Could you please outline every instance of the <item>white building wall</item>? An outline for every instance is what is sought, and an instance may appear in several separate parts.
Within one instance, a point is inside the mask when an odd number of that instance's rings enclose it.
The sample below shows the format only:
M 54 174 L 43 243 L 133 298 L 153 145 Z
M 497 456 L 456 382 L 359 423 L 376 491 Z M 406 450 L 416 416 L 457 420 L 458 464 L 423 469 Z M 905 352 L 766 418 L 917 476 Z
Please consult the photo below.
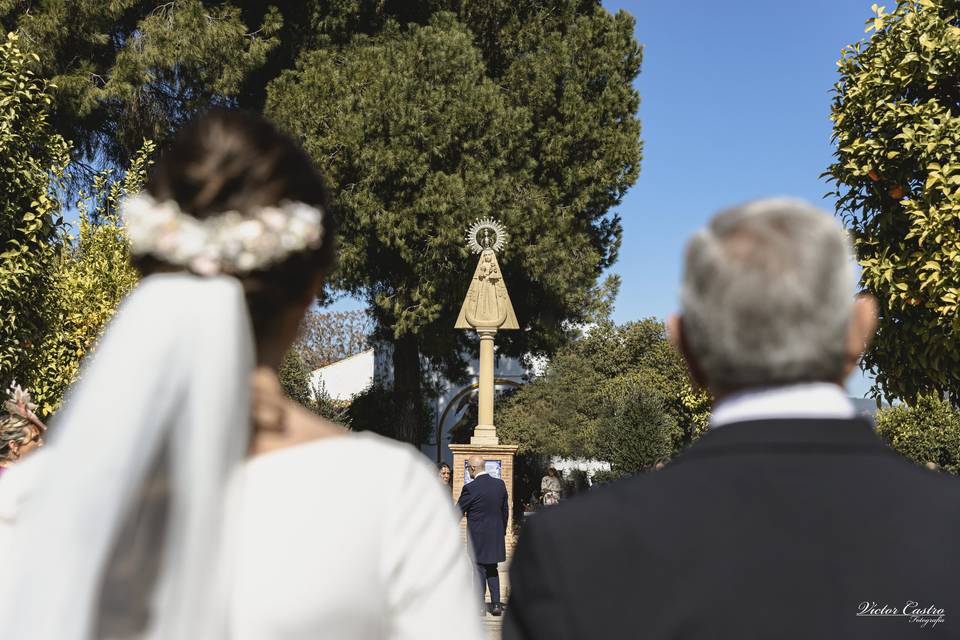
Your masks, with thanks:
M 368 350 L 318 369 L 311 373 L 311 384 L 315 390 L 322 381 L 329 396 L 336 400 L 348 400 L 371 385 L 374 378 L 375 358 L 374 349 Z

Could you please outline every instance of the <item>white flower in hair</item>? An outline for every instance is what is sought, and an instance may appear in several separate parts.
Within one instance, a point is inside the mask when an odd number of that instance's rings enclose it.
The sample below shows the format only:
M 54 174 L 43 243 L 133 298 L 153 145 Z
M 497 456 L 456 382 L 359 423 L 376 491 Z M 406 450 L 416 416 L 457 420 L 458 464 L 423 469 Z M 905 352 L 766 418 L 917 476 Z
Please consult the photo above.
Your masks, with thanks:
M 174 201 L 157 202 L 148 194 L 142 193 L 125 200 L 122 209 L 132 253 L 136 255 L 151 255 L 170 264 L 185 267 L 200 275 L 232 274 L 237 275 L 265 268 L 296 252 L 319 247 L 323 239 L 323 210 L 300 202 L 289 202 L 273 207 L 263 208 L 250 215 L 229 211 L 201 220 L 182 212 Z

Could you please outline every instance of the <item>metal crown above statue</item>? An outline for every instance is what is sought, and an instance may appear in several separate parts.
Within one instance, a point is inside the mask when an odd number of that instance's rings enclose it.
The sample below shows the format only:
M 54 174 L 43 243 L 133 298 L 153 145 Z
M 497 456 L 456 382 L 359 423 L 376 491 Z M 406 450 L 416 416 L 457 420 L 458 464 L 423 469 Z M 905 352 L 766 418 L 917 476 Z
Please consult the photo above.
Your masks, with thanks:
M 488 217 L 475 222 L 468 231 L 466 237 L 469 248 L 475 253 L 480 253 L 479 260 L 457 320 L 455 327 L 459 329 L 515 330 L 520 328 L 502 276 L 496 254 L 502 250 L 507 239 L 507 235 L 502 225 Z

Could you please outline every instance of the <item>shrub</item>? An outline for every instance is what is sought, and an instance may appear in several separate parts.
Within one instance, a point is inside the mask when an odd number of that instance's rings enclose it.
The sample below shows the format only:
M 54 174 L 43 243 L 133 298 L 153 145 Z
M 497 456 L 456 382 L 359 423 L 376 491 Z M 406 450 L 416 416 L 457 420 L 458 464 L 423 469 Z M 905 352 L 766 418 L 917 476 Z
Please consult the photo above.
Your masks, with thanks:
M 122 300 L 138 281 L 138 275 L 130 263 L 127 237 L 119 212 L 122 200 L 129 194 L 135 194 L 142 189 L 155 145 L 145 140 L 143 146 L 122 176 L 114 176 L 110 169 L 94 176 L 90 192 L 81 191 L 78 206 L 79 218 L 76 236 L 64 234 L 59 241 L 59 250 L 50 265 L 47 285 L 41 296 L 45 333 L 27 364 L 29 373 L 25 378 L 31 386 L 42 416 L 48 416 L 57 409 L 66 389 L 76 381 L 82 360 L 95 350 L 96 342 Z
M 285 355 L 277 372 L 282 389 L 289 398 L 305 407 L 310 408 L 313 402 L 313 393 L 310 388 L 309 373 L 303 361 L 295 349 L 290 349 Z
M 611 402 L 636 388 L 663 399 L 662 408 L 673 420 L 668 423 L 673 454 L 678 452 L 703 433 L 709 417 L 709 398 L 704 392 L 696 391 L 691 387 L 686 368 L 678 352 L 669 344 L 663 323 L 653 318 L 619 325 L 603 321 L 558 351 L 544 373 L 520 389 L 498 409 L 498 432 L 504 441 L 520 445 L 520 452 L 568 457 L 603 458 L 607 449 L 604 442 L 609 436 L 606 427 Z
M 0 180 L 0 387 L 5 388 L 15 379 L 25 384 L 31 384 L 29 365 L 45 332 L 43 292 L 49 287 L 49 271 L 62 221 L 54 193 L 68 163 L 68 144 L 59 136 L 54 134 L 48 120 L 52 97 L 49 86 L 30 72 L 30 65 L 38 60 L 21 52 L 15 33 L 0 39 Z
M 635 386 L 623 389 L 623 394 L 612 401 L 604 429 L 606 437 L 605 458 L 611 463 L 612 471 L 618 476 L 630 475 L 653 468 L 656 462 L 671 456 L 673 436 L 678 429 L 674 418 L 668 413 L 663 400 L 657 395 L 642 387 Z
M 953 474 L 960 472 L 960 413 L 947 402 L 936 396 L 922 396 L 911 406 L 903 405 L 882 410 L 876 415 L 877 433 L 896 451 L 919 464 L 935 463 L 944 471 Z
M 349 426 L 350 424 L 350 401 L 339 400 L 332 398 L 326 388 L 325 382 L 321 379 L 317 385 L 313 387 L 313 392 L 311 408 L 314 412 L 330 421 Z
M 614 482 L 621 477 L 614 470 L 604 470 L 602 469 L 595 472 L 592 477 L 592 486 L 597 487 Z

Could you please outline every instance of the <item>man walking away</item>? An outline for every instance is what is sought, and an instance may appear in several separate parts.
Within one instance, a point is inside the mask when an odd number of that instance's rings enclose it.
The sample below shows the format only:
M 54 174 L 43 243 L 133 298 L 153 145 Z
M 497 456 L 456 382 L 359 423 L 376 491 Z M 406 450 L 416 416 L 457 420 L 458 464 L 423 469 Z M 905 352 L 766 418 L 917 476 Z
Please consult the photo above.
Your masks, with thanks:
M 473 481 L 464 485 L 457 503 L 461 511 L 467 518 L 469 534 L 474 551 L 480 585 L 481 603 L 481 614 L 486 616 L 486 608 L 483 603 L 485 594 L 488 586 L 490 592 L 492 608 L 491 613 L 496 616 L 501 615 L 500 591 L 498 563 L 506 560 L 505 536 L 509 513 L 506 486 L 502 480 L 492 477 L 486 472 L 483 458 L 475 455 L 470 457 L 467 462 Z

